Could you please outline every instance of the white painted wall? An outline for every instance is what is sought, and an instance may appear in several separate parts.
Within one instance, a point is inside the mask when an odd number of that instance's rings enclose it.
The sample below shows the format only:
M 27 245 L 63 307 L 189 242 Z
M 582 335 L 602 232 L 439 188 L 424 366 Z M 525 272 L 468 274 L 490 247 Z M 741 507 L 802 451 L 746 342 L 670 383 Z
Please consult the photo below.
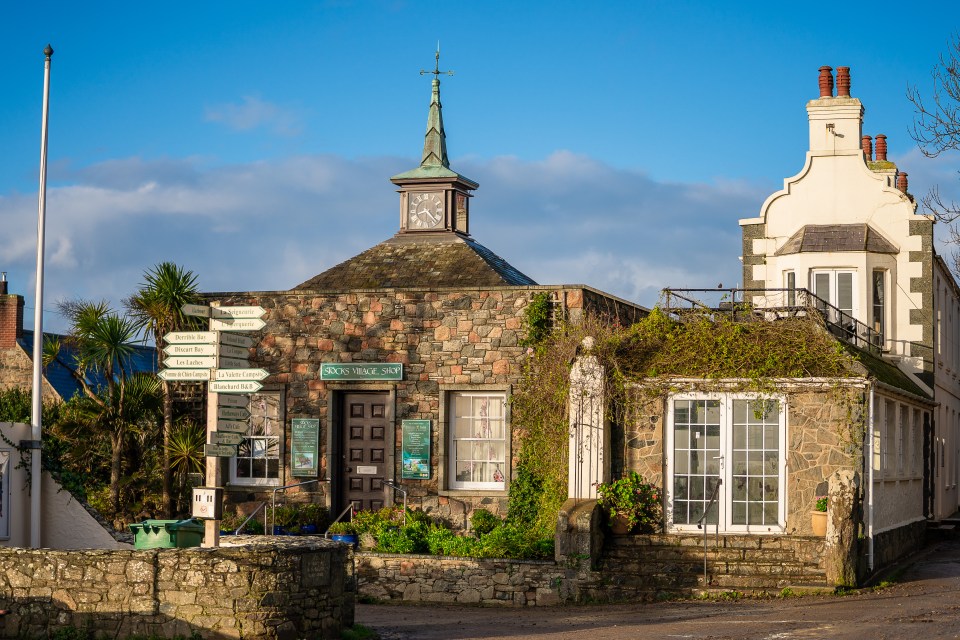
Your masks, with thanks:
M 118 542 L 65 490 L 45 471 L 41 480 L 41 547 L 53 549 L 129 549 L 133 546 Z M 29 462 L 25 468 L 16 468 L 20 460 L 20 452 L 6 441 L 16 445 L 22 440 L 28 440 L 31 436 L 31 425 L 12 423 L 0 423 L 0 451 L 7 453 L 9 471 L 3 489 L 3 511 L 7 520 L 7 536 L 0 536 L 0 546 L 15 547 L 30 547 L 30 506 L 29 481 L 27 470 Z

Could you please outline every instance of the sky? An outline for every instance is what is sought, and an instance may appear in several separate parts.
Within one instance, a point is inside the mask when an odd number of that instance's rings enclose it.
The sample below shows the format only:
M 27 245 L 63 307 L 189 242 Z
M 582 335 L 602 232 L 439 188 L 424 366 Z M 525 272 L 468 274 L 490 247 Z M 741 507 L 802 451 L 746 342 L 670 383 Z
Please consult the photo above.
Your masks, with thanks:
M 10 292 L 26 296 L 26 328 L 33 326 L 44 45 L 52 44 L 44 292 L 44 330 L 66 330 L 55 303 L 69 299 L 107 300 L 116 307 L 143 282 L 143 273 L 161 261 L 174 261 L 197 274 L 202 291 L 285 290 L 397 233 L 400 202 L 389 177 L 419 164 L 429 102 L 434 51 L 441 46 L 442 94 L 450 167 L 481 184 L 471 204 L 471 235 L 541 284 L 585 284 L 647 306 L 655 305 L 662 287 L 730 287 L 741 283 L 739 219 L 757 216 L 764 199 L 802 168 L 807 147 L 806 101 L 818 97 L 818 67 L 851 66 L 852 91 L 866 107 L 864 134 L 886 133 L 891 157 L 910 177 L 911 193 L 922 195 L 932 186 L 960 200 L 960 153 L 925 159 L 909 136 L 914 109 L 905 96 L 908 85 L 932 93 L 931 71 L 960 27 L 960 3 L 942 2 L 573 2 L 419 2 L 409 1 L 84 3 L 55 1 L 7 5 L 0 24 L 0 268 L 8 274 Z

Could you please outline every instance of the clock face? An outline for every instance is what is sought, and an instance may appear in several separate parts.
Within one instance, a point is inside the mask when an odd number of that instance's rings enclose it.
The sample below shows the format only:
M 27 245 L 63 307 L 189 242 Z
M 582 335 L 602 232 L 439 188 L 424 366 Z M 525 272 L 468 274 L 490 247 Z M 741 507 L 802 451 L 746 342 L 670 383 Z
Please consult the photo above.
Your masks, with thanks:
M 440 226 L 444 219 L 444 211 L 445 213 L 443 194 L 436 192 L 416 193 L 410 192 L 408 203 L 408 229 L 432 229 Z

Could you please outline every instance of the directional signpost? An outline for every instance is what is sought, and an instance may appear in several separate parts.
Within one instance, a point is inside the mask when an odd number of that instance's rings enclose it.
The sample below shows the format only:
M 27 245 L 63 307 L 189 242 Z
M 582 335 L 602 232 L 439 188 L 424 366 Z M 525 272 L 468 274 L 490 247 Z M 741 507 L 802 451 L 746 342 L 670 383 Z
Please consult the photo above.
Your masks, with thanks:
M 244 439 L 244 434 L 238 432 L 220 431 L 213 431 L 211 434 L 213 444 L 230 445 L 239 445 Z
M 211 378 L 209 369 L 163 369 L 157 374 L 160 378 L 166 381 L 207 381 Z
M 235 456 L 237 451 L 236 446 L 217 444 L 204 444 L 204 455 L 207 457 L 214 457 L 216 458 L 225 457 L 229 458 Z
M 249 394 L 260 390 L 263 386 L 260 381 L 268 377 L 269 372 L 261 368 L 250 368 L 250 350 L 258 343 L 255 338 L 234 332 L 261 330 L 267 324 L 262 318 L 266 311 L 260 306 L 223 306 L 184 304 L 181 309 L 184 314 L 208 319 L 209 331 L 176 331 L 164 335 L 164 368 L 157 374 L 165 381 L 208 381 L 207 424 L 207 444 L 203 447 L 206 458 L 206 486 L 215 489 L 219 483 L 219 458 L 237 456 L 237 445 L 241 444 L 249 429 Z M 219 547 L 219 523 L 215 520 L 206 520 L 204 546 Z

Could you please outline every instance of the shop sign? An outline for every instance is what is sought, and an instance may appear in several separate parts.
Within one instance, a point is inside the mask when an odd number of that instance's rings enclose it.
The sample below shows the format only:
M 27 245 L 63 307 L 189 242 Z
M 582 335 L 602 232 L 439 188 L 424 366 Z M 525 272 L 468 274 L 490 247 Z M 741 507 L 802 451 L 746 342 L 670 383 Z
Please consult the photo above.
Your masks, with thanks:
M 403 363 L 321 363 L 320 376 L 322 380 L 343 381 L 397 381 L 403 379 Z

